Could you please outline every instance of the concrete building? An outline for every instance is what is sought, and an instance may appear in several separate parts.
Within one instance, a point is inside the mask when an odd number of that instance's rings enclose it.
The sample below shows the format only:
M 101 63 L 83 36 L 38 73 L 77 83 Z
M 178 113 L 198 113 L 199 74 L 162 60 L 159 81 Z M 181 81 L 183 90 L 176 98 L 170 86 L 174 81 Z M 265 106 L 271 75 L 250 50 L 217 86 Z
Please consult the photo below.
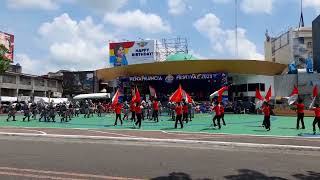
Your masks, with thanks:
M 62 93 L 62 80 L 57 79 L 27 74 L 22 73 L 22 68 L 18 63 L 17 65 L 13 65 L 4 73 L 0 75 L 0 96 L 18 97 L 18 101 L 20 99 L 29 100 L 36 96 L 43 97 L 61 97 Z
M 264 43 L 265 49 L 265 60 L 268 61 L 284 64 L 289 64 L 295 61 L 299 60 L 298 67 L 301 68 L 305 68 L 306 59 L 311 56 L 312 58 L 313 50 L 312 27 L 303 27 L 301 28 L 291 28 L 287 31 L 279 35 L 280 36 L 270 37 L 266 32 L 266 39 Z
M 312 29 L 313 47 L 313 52 L 314 66 L 314 70 L 318 72 L 320 72 L 320 14 L 312 23 Z
M 58 79 L 62 81 L 63 94 L 63 98 L 64 97 L 70 98 L 76 96 L 74 95 L 84 94 L 95 93 L 100 92 L 98 86 L 98 82 L 96 78 L 95 71 L 77 71 L 59 70 L 61 71 L 53 72 L 49 72 L 46 76 L 49 78 L 53 78 Z

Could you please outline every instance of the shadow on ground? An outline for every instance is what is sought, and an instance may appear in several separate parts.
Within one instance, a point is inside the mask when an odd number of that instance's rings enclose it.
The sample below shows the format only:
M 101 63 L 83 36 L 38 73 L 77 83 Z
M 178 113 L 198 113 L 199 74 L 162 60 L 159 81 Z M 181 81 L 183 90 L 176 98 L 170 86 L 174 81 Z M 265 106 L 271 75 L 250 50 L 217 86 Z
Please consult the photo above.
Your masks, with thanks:
M 252 170 L 246 169 L 239 169 L 239 174 L 235 175 L 229 175 L 224 177 L 225 179 L 232 180 L 287 180 L 287 179 L 279 177 L 273 176 L 269 176 L 260 172 Z
M 181 172 L 173 172 L 171 173 L 167 176 L 163 176 L 152 178 L 150 179 L 153 180 L 192 180 L 191 176 L 188 174 Z M 208 178 L 204 178 L 202 179 L 196 179 L 199 180 L 212 180 Z
M 312 171 L 307 171 L 307 174 L 297 174 L 291 175 L 294 177 L 299 180 L 319 180 L 320 178 L 320 173 L 319 173 Z
M 286 127 L 279 127 L 279 129 L 284 129 L 287 130 L 285 129 L 291 130 L 289 129 L 293 130 L 296 130 L 296 128 Z

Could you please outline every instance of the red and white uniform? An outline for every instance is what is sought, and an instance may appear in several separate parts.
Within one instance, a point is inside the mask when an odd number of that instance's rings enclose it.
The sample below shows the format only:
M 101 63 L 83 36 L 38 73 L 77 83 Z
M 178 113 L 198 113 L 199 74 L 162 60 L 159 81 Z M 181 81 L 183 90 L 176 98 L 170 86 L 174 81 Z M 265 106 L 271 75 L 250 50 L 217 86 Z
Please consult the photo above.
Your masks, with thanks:
M 320 118 L 320 107 L 316 108 L 312 108 L 311 110 L 313 110 L 315 114 L 315 117 Z
M 157 101 L 156 101 L 152 103 L 153 110 L 158 111 L 159 109 L 159 105 Z
M 265 116 L 270 116 L 270 106 L 263 106 L 263 112 Z
M 121 114 L 122 106 L 120 105 L 116 105 L 115 108 L 115 113 L 117 114 Z
M 182 106 L 176 106 L 175 109 L 176 115 L 182 115 Z
M 300 103 L 302 104 L 297 103 L 296 105 L 297 107 L 297 113 L 304 113 L 304 106 L 305 108 L 304 104 Z
M 137 114 L 141 114 L 142 112 L 141 106 L 136 106 L 135 109 L 135 113 Z
M 220 116 L 221 114 L 221 106 L 217 105 L 218 106 L 214 106 L 214 108 L 213 108 L 215 112 L 216 116 Z

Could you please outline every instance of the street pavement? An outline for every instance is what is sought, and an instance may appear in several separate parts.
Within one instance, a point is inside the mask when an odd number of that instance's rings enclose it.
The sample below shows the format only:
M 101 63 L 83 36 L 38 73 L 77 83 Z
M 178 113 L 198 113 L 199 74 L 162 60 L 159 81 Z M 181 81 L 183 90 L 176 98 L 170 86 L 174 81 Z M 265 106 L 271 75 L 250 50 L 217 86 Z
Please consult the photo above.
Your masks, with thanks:
M 84 137 L 92 138 L 96 137 L 101 139 L 110 137 L 117 138 L 130 138 L 139 140 L 140 138 L 147 139 L 157 139 L 164 140 L 162 139 L 177 140 L 201 141 L 208 142 L 229 142 L 261 144 L 284 145 L 299 146 L 303 146 L 320 147 L 320 138 L 302 137 L 269 136 L 255 135 L 243 135 L 229 134 L 198 133 L 177 132 L 173 131 L 142 131 L 138 129 L 134 130 L 121 130 L 99 129 L 81 129 L 59 128 L 36 128 L 6 127 L 2 127 L 0 130 L 0 134 L 5 135 L 5 134 L 14 135 L 36 135 L 43 136 L 58 135 L 62 137 L 67 136 L 79 137 L 86 138 Z
M 320 151 L 277 150 L 258 148 L 247 148 L 231 147 L 218 148 L 207 144 L 197 144 L 199 145 L 144 142 L 106 141 L 95 140 L 36 137 L 6 136 L 0 136 L 0 179 L 120 179 L 152 179 L 156 180 L 175 179 L 229 179 L 233 180 L 248 179 L 296 179 L 301 180 L 316 179 L 320 179 L 320 168 L 319 164 L 320 156 Z

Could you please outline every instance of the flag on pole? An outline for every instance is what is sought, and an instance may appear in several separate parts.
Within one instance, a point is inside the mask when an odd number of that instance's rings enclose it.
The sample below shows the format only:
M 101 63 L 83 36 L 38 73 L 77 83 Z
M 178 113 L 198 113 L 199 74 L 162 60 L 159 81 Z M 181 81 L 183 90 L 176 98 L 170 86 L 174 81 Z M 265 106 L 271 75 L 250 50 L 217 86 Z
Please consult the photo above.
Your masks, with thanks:
M 178 89 L 169 97 L 169 101 L 172 102 L 181 102 L 183 97 L 183 91 L 181 85 L 180 85 Z
M 154 98 L 158 98 L 157 97 L 156 93 L 155 88 L 154 88 L 151 86 L 149 86 L 150 95 L 154 97 Z
M 141 101 L 141 97 L 138 89 L 136 86 L 135 95 L 135 101 L 133 101 L 137 103 Z
M 134 88 L 130 91 L 133 91 L 131 93 L 132 97 L 131 102 L 135 102 L 136 100 L 136 88 Z
M 313 88 L 313 90 L 312 94 L 313 98 L 311 104 L 310 103 L 309 108 L 310 110 L 313 106 L 315 101 L 318 94 L 318 89 L 316 84 Z
M 186 102 L 191 103 L 193 102 L 193 100 L 189 94 L 184 90 L 183 91 L 183 98 L 184 100 L 185 98 Z
M 119 97 L 120 95 L 119 88 L 114 95 L 112 99 L 112 105 L 116 105 L 119 101 Z
M 259 109 L 262 105 L 264 101 L 264 100 L 258 88 L 256 88 L 256 94 L 255 95 L 258 100 L 256 103 L 256 109 Z
M 295 102 L 297 101 L 299 92 L 297 87 L 295 85 L 293 89 L 293 90 L 289 97 L 288 98 L 288 104 L 291 105 Z
M 318 93 L 318 88 L 316 84 L 313 88 L 313 97 L 317 97 Z
M 272 93 L 271 86 L 270 86 L 267 93 L 266 92 L 265 101 L 268 102 L 269 102 L 272 95 Z
M 210 95 L 210 99 L 212 99 L 216 96 L 218 95 L 218 96 L 222 98 L 222 96 L 224 92 L 225 91 L 229 89 L 227 88 L 229 87 L 225 86 L 221 88 L 217 91 L 216 91 Z

